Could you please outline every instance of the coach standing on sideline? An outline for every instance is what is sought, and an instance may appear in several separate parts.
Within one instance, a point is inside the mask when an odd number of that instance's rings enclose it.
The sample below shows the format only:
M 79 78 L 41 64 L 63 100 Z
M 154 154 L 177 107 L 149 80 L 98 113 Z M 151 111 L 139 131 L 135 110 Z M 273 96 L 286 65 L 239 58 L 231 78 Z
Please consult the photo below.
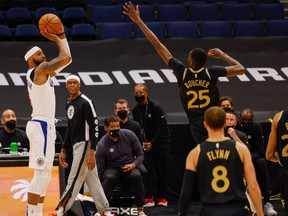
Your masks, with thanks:
M 80 91 L 80 78 L 75 75 L 69 75 L 66 79 L 66 87 L 70 95 L 66 105 L 66 112 L 68 123 L 67 129 L 63 146 L 60 153 L 59 160 L 60 164 L 66 169 L 68 165 L 66 162 L 66 149 L 68 145 L 73 145 L 73 160 L 66 188 L 62 195 L 59 203 L 57 207 L 57 216 L 63 216 L 66 211 L 71 207 L 74 202 L 76 197 L 79 192 L 84 181 L 86 181 L 98 211 L 94 216 L 100 216 L 99 212 L 103 213 L 107 216 L 111 216 L 112 215 L 109 209 L 109 205 L 100 182 L 97 172 L 95 153 L 96 146 L 98 141 L 99 132 L 97 116 L 93 102 L 83 94 Z

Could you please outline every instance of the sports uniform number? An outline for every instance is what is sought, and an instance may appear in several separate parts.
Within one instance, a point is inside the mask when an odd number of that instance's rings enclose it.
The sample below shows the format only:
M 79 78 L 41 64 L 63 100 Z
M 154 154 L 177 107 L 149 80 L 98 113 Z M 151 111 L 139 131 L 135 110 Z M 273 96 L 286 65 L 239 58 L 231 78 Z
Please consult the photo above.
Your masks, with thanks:
M 196 91 L 192 91 L 192 90 L 186 92 L 187 95 L 191 95 L 193 96 L 191 100 L 187 103 L 188 109 L 203 108 L 209 105 L 210 101 L 210 97 L 207 95 L 205 94 L 209 93 L 209 90 L 207 89 L 203 89 L 205 90 L 199 90 L 198 93 Z M 195 104 L 195 102 L 198 99 L 203 103 L 199 104 Z
M 212 181 L 211 180 L 211 185 L 213 190 L 218 193 L 224 193 L 229 188 L 230 184 L 230 182 L 228 178 L 227 177 L 227 171 L 226 167 L 222 166 L 217 166 L 213 169 L 212 173 L 213 177 L 214 177 Z
M 288 143 L 287 143 L 282 150 L 282 157 L 288 157 Z M 281 137 L 282 140 L 286 140 L 287 139 L 288 141 L 288 134 L 286 134 Z

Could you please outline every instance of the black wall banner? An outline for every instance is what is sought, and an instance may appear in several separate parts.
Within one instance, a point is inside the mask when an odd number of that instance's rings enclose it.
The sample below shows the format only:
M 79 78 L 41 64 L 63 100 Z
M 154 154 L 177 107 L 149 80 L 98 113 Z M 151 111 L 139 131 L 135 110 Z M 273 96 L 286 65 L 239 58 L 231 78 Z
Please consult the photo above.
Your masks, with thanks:
M 65 76 L 71 73 L 79 75 L 81 79 L 81 91 L 94 101 L 100 120 L 105 116 L 113 113 L 114 102 L 119 98 L 126 98 L 130 103 L 130 107 L 134 106 L 133 88 L 136 83 L 146 83 L 149 89 L 150 97 L 160 102 L 167 115 L 169 123 L 186 123 L 187 119 L 180 102 L 175 77 L 173 73 L 162 61 L 150 43 L 145 38 L 135 40 L 113 40 L 82 42 L 70 42 L 73 61 L 71 65 L 64 69 L 55 79 L 57 103 L 56 117 L 65 121 L 65 103 L 68 97 L 65 87 Z M 247 70 L 246 74 L 236 77 L 219 79 L 220 95 L 228 95 L 232 97 L 238 110 L 248 107 L 254 109 L 257 120 L 264 121 L 273 116 L 275 112 L 288 107 L 287 99 L 288 61 L 288 38 L 269 38 L 246 38 L 174 40 L 170 39 L 162 41 L 175 57 L 186 63 L 187 54 L 193 47 L 200 47 L 206 50 L 217 47 L 223 50 L 243 64 Z M 26 49 L 30 46 L 37 45 L 41 47 L 49 60 L 58 54 L 57 46 L 51 42 L 0 42 L 1 51 L 0 56 L 1 61 L 0 80 L 0 112 L 8 107 L 15 110 L 19 119 L 25 121 L 30 118 L 31 111 L 26 88 L 25 74 L 27 67 L 23 57 Z M 207 66 L 212 64 L 227 65 L 223 60 L 209 58 Z

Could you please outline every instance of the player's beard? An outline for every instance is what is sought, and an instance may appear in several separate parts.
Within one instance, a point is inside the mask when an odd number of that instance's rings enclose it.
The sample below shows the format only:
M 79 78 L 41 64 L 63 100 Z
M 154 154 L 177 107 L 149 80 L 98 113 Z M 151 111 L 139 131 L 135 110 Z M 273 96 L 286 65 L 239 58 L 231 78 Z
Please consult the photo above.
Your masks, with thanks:
M 39 60 L 33 59 L 33 63 L 37 66 L 38 66 L 44 61 L 46 60 L 37 61 Z

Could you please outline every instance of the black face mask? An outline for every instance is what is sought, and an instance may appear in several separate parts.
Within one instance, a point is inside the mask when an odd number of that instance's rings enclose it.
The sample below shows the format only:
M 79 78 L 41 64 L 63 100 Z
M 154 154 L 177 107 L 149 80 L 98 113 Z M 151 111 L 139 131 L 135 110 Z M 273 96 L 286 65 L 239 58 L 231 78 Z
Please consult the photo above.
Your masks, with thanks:
M 109 135 L 115 138 L 118 138 L 119 136 L 119 129 L 115 129 L 117 130 L 113 130 L 109 131 Z
M 127 110 L 119 110 L 117 113 L 118 117 L 122 120 L 124 120 L 127 116 L 127 112 L 128 114 Z
M 6 127 L 11 130 L 14 130 L 16 127 L 16 121 L 14 120 L 10 120 L 6 122 Z
M 138 104 L 140 104 L 145 100 L 145 96 L 143 95 L 135 95 L 135 99 Z

